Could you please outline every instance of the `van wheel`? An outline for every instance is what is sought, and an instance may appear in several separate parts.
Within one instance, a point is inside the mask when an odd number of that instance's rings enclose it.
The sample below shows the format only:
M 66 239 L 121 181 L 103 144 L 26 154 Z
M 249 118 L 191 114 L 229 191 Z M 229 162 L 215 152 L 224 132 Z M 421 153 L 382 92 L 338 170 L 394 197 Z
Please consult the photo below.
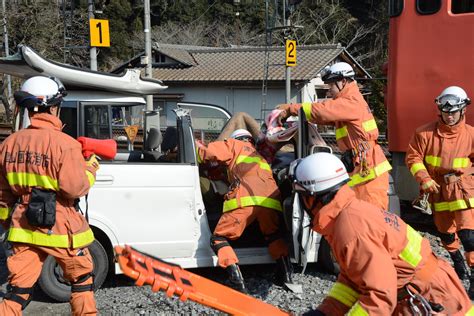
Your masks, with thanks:
M 321 264 L 324 269 L 329 273 L 336 275 L 338 275 L 340 271 L 340 269 L 339 265 L 336 260 L 328 243 L 324 238 L 325 237 L 321 237 L 321 239 L 318 254 L 318 260 Z
M 53 257 L 49 256 L 45 261 L 38 282 L 43 292 L 51 298 L 59 302 L 68 302 L 71 294 L 71 287 L 68 281 L 64 279 L 62 268 L 58 265 Z M 92 257 L 94 268 L 93 270 L 94 274 L 94 283 L 95 289 L 100 288 L 104 281 L 108 273 L 109 265 L 107 254 L 102 245 L 96 240 L 88 247 Z

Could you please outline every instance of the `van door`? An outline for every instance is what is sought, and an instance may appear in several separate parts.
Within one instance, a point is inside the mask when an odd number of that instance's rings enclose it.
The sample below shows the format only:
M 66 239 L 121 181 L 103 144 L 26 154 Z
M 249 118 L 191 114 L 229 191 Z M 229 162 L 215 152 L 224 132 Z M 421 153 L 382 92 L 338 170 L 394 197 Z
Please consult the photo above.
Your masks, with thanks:
M 126 108 L 126 105 L 100 104 L 88 103 L 81 106 L 84 135 L 100 138 L 113 138 L 119 142 L 119 155 L 112 161 L 102 161 L 94 186 L 90 191 L 88 199 L 90 223 L 114 235 L 114 244 L 127 244 L 151 255 L 181 264 L 185 267 L 193 266 L 192 259 L 201 237 L 200 223 L 201 207 L 196 202 L 196 191 L 199 192 L 199 180 L 197 167 L 193 159 L 162 162 L 159 158 L 155 161 L 144 161 L 140 148 L 146 148 L 148 144 L 135 144 L 133 150 L 120 145 L 126 135 L 124 129 L 132 123 L 139 126 L 139 134 L 143 135 L 143 122 L 137 118 L 143 113 Z M 189 156 L 189 150 L 179 147 L 185 158 Z M 133 113 L 138 114 L 135 119 Z M 131 159 L 133 153 L 135 158 Z

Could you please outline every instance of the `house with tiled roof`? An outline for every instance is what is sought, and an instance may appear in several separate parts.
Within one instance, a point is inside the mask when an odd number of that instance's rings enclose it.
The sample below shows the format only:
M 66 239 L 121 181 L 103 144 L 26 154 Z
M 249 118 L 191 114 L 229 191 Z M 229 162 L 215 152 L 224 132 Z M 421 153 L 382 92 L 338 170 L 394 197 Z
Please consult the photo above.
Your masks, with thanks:
M 244 111 L 259 119 L 270 109 L 274 108 L 278 104 L 285 102 L 285 47 L 236 47 L 222 48 L 154 43 L 153 48 L 153 56 L 152 69 L 153 78 L 160 79 L 168 88 L 158 95 L 154 95 L 154 104 L 168 112 L 176 102 L 199 102 L 219 105 L 232 113 Z M 297 47 L 297 63 L 295 67 L 291 67 L 291 102 L 306 102 L 324 98 L 327 87 L 323 83 L 320 77 L 320 73 L 324 67 L 338 61 L 345 61 L 352 65 L 356 72 L 356 78 L 363 79 L 371 78 L 369 73 L 361 67 L 343 46 L 336 45 L 310 45 Z M 114 70 L 117 74 L 128 68 L 141 68 L 143 72 L 145 66 L 142 62 L 144 53 L 134 57 Z M 268 72 L 266 83 L 266 97 L 262 96 L 262 87 L 266 72 Z

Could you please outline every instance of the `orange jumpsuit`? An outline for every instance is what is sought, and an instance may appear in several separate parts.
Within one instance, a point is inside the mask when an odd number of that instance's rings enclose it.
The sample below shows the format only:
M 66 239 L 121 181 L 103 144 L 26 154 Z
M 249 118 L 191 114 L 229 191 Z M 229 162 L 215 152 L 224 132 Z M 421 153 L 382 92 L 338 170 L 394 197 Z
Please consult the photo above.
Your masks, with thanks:
M 435 224 L 442 237 L 443 244 L 449 252 L 453 252 L 460 248 L 459 238 L 464 247 L 466 260 L 470 267 L 474 267 L 474 175 L 469 173 L 462 175 L 467 168 L 472 168 L 472 159 L 474 159 L 474 127 L 466 124 L 464 118 L 457 124 L 453 126 L 446 125 L 441 118 L 436 122 L 427 124 L 418 128 L 410 141 L 406 155 L 406 163 L 411 172 L 419 183 L 430 176 L 441 186 L 438 194 L 430 194 Z
M 73 284 L 70 302 L 73 315 L 93 315 L 97 313 L 94 296 L 91 287 L 93 280 L 90 276 L 93 270 L 92 259 L 87 247 L 95 238 L 85 218 L 75 209 L 75 199 L 85 195 L 95 180 L 95 170 L 91 167 L 87 167 L 81 152 L 81 145 L 77 141 L 61 131 L 62 123 L 57 117 L 46 113 L 38 113 L 31 116 L 31 126 L 11 135 L 0 146 L 0 220 L 5 227 L 9 229 L 8 240 L 12 243 L 13 255 L 7 259 L 10 286 L 26 289 L 33 287 L 40 275 L 43 263 L 48 255 L 53 255 L 64 272 L 64 277 Z M 56 192 L 56 221 L 51 229 L 38 227 L 30 225 L 25 215 L 33 187 Z M 15 300 L 4 299 L 0 304 L 0 315 L 21 315 L 22 306 Z M 28 299 L 29 294 L 17 294 L 24 299 Z
M 313 229 L 324 236 L 330 245 L 336 259 L 340 266 L 340 273 L 336 282 L 326 297 L 317 309 L 327 315 L 411 315 L 406 298 L 396 296 L 404 293 L 403 288 L 409 282 L 417 286 L 421 293 L 429 302 L 443 305 L 445 315 L 465 315 L 467 311 L 474 312 L 471 308 L 471 301 L 452 267 L 446 261 L 436 258 L 431 250 L 429 242 L 397 216 L 382 210 L 357 198 L 351 189 L 346 185 L 340 189 L 331 202 L 324 206 L 319 210 L 314 210 Z
M 274 260 L 288 255 L 288 248 L 279 231 L 279 217 L 277 212 L 282 210 L 279 190 L 274 180 L 270 166 L 251 143 L 233 139 L 213 142 L 206 147 L 198 145 L 198 162 L 209 161 L 218 162 L 227 165 L 230 187 L 230 191 L 226 194 L 223 206 L 223 213 L 214 231 L 214 236 L 221 237 L 231 240 L 235 240 L 239 238 L 246 227 L 256 220 L 269 246 L 269 252 Z M 238 263 L 238 258 L 230 246 L 226 246 L 219 249 L 217 254 L 220 267 L 225 268 L 234 263 Z
M 307 119 L 312 123 L 327 125 L 336 125 L 336 138 L 338 146 L 341 151 L 351 150 L 356 153 L 353 158 L 355 168 L 351 175 L 350 185 L 354 190 L 358 198 L 367 201 L 384 209 L 388 209 L 388 197 L 389 179 L 388 172 L 391 167 L 377 141 L 379 134 L 377 125 L 371 111 L 360 92 L 355 81 L 349 83 L 332 99 L 326 100 L 320 103 L 313 103 L 291 104 L 289 109 L 290 115 L 298 115 L 298 111 L 302 106 Z M 361 170 L 365 160 L 367 165 L 366 174 Z

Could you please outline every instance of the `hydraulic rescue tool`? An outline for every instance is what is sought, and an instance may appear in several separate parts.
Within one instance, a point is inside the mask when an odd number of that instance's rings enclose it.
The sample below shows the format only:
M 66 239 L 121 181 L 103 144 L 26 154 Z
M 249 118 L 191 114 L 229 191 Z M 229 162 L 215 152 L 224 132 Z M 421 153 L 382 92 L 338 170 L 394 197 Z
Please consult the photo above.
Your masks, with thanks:
M 127 245 L 123 247 L 119 246 L 115 246 L 116 257 L 121 269 L 125 275 L 135 280 L 135 284 L 139 286 L 146 285 L 151 285 L 151 290 L 155 292 L 160 290 L 166 293 L 168 297 L 175 295 L 183 302 L 189 299 L 200 304 L 234 315 L 291 315 L 291 314 L 262 301 L 190 272 L 183 269 L 178 265 L 172 264 L 138 251 Z
M 97 139 L 81 136 L 76 139 L 81 143 L 83 155 L 85 158 L 89 158 L 93 154 L 94 154 L 105 160 L 111 160 L 115 157 L 117 150 L 117 144 L 115 140 L 111 139 Z

